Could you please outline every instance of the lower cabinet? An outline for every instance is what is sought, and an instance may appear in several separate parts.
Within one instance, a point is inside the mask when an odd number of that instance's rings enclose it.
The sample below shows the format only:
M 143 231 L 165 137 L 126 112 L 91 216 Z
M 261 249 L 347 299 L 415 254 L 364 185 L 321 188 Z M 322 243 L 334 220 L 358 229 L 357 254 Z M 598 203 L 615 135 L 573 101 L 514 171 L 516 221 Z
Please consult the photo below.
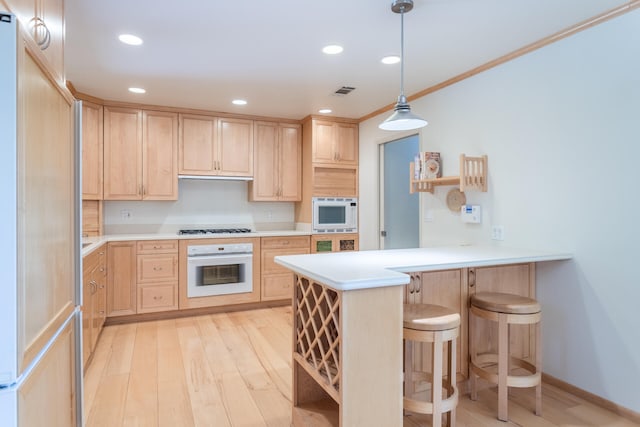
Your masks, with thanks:
M 137 271 L 136 275 L 137 301 L 137 313 L 144 313 L 174 310 L 178 309 L 178 240 L 163 240 L 159 241 L 137 241 Z
M 76 389 L 75 356 L 76 341 L 75 336 L 75 322 L 71 321 L 61 332 L 44 354 L 31 373 L 27 377 L 18 390 L 18 426 L 23 427 L 62 426 L 76 426 L 76 400 L 78 396 L 78 390 Z
M 96 346 L 97 340 L 106 319 L 106 282 L 107 278 L 106 253 L 106 245 L 103 245 L 88 255 L 83 260 L 83 288 L 82 323 L 83 347 L 83 362 L 85 367 Z
M 136 241 L 123 241 L 121 242 L 109 242 L 107 258 L 108 262 L 107 314 L 108 317 L 136 314 L 137 310 L 136 299 Z
M 535 264 L 526 263 L 500 266 L 482 267 L 411 273 L 410 283 L 405 286 L 404 303 L 420 303 L 441 305 L 457 311 L 461 318 L 460 332 L 457 341 L 457 358 L 456 362 L 458 381 L 468 378 L 469 339 L 468 330 L 469 318 L 468 314 L 469 298 L 474 292 L 507 292 L 526 296 L 535 297 Z M 510 341 L 510 351 L 513 356 L 527 358 L 534 354 L 534 330 L 526 326 L 514 325 L 511 330 Z M 478 341 L 482 353 L 496 351 L 497 337 L 497 327 L 493 321 L 479 324 L 478 333 L 484 338 Z M 414 345 L 414 370 L 426 371 L 430 361 L 430 344 Z M 415 385 L 414 392 L 419 393 L 428 387 L 427 383 Z
M 358 233 L 351 233 L 343 234 L 317 234 L 311 236 L 311 253 L 326 252 L 356 251 L 359 250 L 358 237 Z
M 310 241 L 309 236 L 293 236 L 291 237 L 263 237 L 261 240 L 261 301 L 266 301 L 287 299 L 291 299 L 293 295 L 293 274 L 290 270 L 275 263 L 274 259 L 276 256 L 285 255 L 308 254 L 310 250 L 309 244 Z

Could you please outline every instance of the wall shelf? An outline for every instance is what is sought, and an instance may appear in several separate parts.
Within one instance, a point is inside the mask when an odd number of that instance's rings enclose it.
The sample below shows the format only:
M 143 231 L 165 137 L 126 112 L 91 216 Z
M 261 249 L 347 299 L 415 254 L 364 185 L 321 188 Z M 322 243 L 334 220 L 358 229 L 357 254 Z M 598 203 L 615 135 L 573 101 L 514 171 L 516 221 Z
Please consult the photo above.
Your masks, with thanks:
M 419 180 L 414 179 L 415 175 L 415 167 L 414 162 L 410 162 L 410 193 L 419 192 L 428 192 L 433 193 L 436 186 L 446 186 L 459 185 L 460 191 L 473 190 L 487 192 L 487 163 L 488 159 L 486 155 L 478 157 L 471 157 L 461 153 L 460 158 L 460 176 L 452 176 Z

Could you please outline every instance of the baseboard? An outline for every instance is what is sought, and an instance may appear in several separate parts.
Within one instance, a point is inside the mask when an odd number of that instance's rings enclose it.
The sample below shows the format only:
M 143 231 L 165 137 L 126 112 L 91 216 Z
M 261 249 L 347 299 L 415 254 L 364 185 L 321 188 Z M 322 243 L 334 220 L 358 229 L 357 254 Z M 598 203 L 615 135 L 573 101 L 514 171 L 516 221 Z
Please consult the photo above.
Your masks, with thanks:
M 106 317 L 105 326 L 124 324 L 136 322 L 154 321 L 159 320 L 172 319 L 219 313 L 249 310 L 291 305 L 291 299 L 239 304 L 224 306 L 206 307 L 182 310 L 177 310 L 121 316 L 111 317 Z
M 640 423 L 640 413 L 636 412 L 589 392 L 561 380 L 550 375 L 543 373 L 542 376 L 542 381 L 547 384 L 551 385 L 593 404 L 608 410 L 618 415 L 636 423 Z

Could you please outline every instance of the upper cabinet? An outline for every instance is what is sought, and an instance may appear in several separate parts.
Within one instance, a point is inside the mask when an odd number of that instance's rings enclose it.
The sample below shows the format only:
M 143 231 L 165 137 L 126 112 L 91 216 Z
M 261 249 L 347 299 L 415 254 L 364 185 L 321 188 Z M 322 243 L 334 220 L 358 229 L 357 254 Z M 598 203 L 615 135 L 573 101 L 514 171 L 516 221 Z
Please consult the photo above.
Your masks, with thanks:
M 64 0 L 5 0 L 11 10 L 18 18 L 37 44 L 47 60 L 48 65 L 54 76 L 60 82 L 64 81 Z
M 177 200 L 177 152 L 178 120 L 177 114 L 166 112 L 144 111 L 136 109 L 115 107 L 104 107 L 104 200 Z
M 212 176 L 253 177 L 253 120 L 230 118 L 220 118 L 204 115 L 180 114 L 179 159 L 179 174 L 184 175 Z
M 102 200 L 103 196 L 103 107 L 89 102 L 83 101 L 82 110 L 82 200 Z
M 255 142 L 254 147 L 254 180 L 249 183 L 249 196 L 251 201 L 301 201 L 301 154 L 302 150 L 301 139 L 301 126 L 297 124 L 258 121 L 254 125 Z
M 312 119 L 313 135 L 313 156 L 312 161 L 315 163 L 324 163 L 344 165 L 357 165 L 358 161 L 358 125 L 353 123 L 334 122 L 332 121 Z

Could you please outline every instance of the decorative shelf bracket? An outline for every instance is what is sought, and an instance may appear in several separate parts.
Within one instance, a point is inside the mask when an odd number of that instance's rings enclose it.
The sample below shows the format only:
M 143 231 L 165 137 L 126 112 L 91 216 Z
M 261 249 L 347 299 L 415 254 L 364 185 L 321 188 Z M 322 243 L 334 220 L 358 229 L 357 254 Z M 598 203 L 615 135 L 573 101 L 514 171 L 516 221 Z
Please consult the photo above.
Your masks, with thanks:
M 487 192 L 488 157 L 485 155 L 478 157 L 471 157 L 461 153 L 460 158 L 460 176 L 453 176 L 419 180 L 414 180 L 415 172 L 415 166 L 413 162 L 410 163 L 410 193 L 419 192 L 428 192 L 433 193 L 436 186 L 455 185 L 459 185 L 460 191 L 473 190 Z

